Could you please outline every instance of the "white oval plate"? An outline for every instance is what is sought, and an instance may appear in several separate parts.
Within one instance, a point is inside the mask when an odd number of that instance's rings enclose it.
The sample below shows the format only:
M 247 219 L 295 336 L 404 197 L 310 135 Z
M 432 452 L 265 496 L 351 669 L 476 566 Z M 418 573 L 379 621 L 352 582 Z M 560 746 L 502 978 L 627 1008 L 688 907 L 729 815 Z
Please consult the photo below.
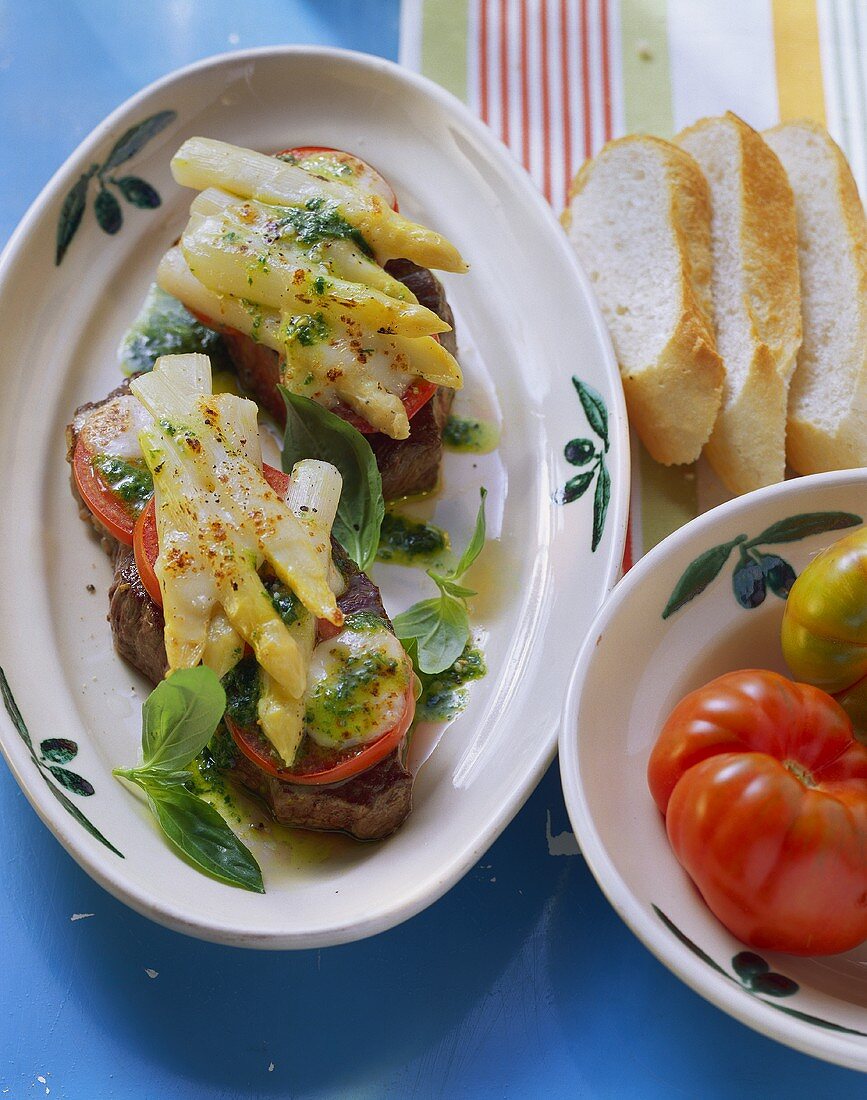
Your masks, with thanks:
M 607 336 L 584 277 L 550 210 L 502 146 L 455 99 L 431 83 L 380 59 L 335 50 L 276 48 L 217 57 L 171 75 L 131 99 L 93 132 L 46 187 L 11 240 L 0 263 L 0 330 L 3 334 L 0 472 L 6 521 L 0 534 L 0 661 L 8 683 L 7 713 L 0 714 L 0 745 L 19 783 L 45 823 L 93 878 L 140 912 L 184 932 L 238 945 L 273 948 L 322 946 L 368 936 L 413 915 L 445 892 L 481 855 L 521 805 L 554 755 L 561 697 L 585 628 L 618 574 L 627 514 L 628 438 L 619 380 Z M 468 277 L 446 277 L 468 379 L 462 408 L 503 419 L 502 446 L 491 456 L 448 455 L 435 515 L 461 547 L 471 529 L 481 484 L 487 485 L 490 542 L 471 577 L 479 591 L 472 618 L 482 637 L 490 674 L 472 688 L 470 708 L 446 730 L 416 777 L 413 813 L 398 834 L 377 845 L 277 842 L 273 833 L 241 829 L 262 864 L 267 893 L 262 897 L 223 885 L 192 870 L 167 846 L 142 803 L 111 777 L 111 768 L 136 760 L 140 742 L 140 705 L 148 687 L 113 652 L 105 617 L 110 565 L 75 513 L 64 456 L 63 429 L 79 402 L 100 398 L 121 381 L 114 350 L 145 294 L 160 255 L 182 229 L 192 194 L 173 184 L 168 160 L 183 140 L 196 133 L 262 149 L 321 143 L 352 150 L 376 165 L 394 185 L 404 212 L 437 228 L 458 244 L 473 269 Z M 567 440 L 587 436 L 602 451 L 571 376 L 595 389 L 607 414 L 610 499 L 598 548 L 592 551 L 594 487 L 568 505 L 554 499 L 577 470 L 563 458 Z M 98 173 L 87 178 L 91 165 L 104 164 L 124 133 L 165 110 L 177 116 L 157 134 L 141 128 L 120 143 L 130 156 L 104 172 L 105 177 L 143 179 L 162 196 L 159 209 L 136 208 L 122 200 L 123 224 L 110 236 L 97 222 Z M 424 573 L 391 567 L 376 570 L 392 614 L 430 591 Z M 58 223 L 66 210 L 68 249 L 55 264 Z M 96 793 L 60 789 L 75 780 L 52 767 L 81 775 Z M 65 737 L 78 747 L 72 759 L 43 741 Z M 86 188 L 86 206 L 74 234 L 75 200 Z M 417 759 L 432 746 L 428 730 L 413 745 Z
M 803 958 L 753 950 L 736 940 L 711 913 L 669 847 L 664 822 L 648 790 L 646 775 L 649 754 L 667 715 L 684 695 L 724 673 L 742 668 L 768 668 L 787 675 L 779 639 L 785 601 L 769 591 L 758 607 L 744 608 L 735 598 L 732 579 L 741 559 L 733 540 L 756 540 L 761 553 L 782 557 L 799 574 L 819 551 L 850 531 L 832 528 L 832 514 L 849 513 L 852 526 L 867 519 L 864 470 L 853 470 L 799 478 L 745 495 L 694 519 L 655 547 L 620 582 L 597 616 L 580 655 L 567 697 L 560 743 L 560 765 L 566 804 L 584 857 L 615 909 L 652 952 L 696 991 L 749 1026 L 795 1048 L 850 1067 L 867 1070 L 867 944 L 833 957 Z M 678 584 L 693 597 L 666 618 L 661 615 Z M 789 540 L 759 538 L 775 524 L 787 522 Z M 704 556 L 715 547 L 716 575 Z

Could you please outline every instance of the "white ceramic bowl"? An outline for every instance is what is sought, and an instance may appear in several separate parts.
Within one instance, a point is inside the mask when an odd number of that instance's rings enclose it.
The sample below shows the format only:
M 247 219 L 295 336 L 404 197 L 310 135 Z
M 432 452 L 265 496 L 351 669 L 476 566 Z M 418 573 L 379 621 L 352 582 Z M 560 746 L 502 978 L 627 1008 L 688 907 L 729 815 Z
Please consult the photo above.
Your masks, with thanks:
M 417 912 L 445 892 L 483 853 L 526 798 L 555 754 L 560 702 L 578 646 L 621 566 L 628 502 L 628 435 L 620 380 L 605 327 L 576 259 L 549 206 L 491 131 L 443 89 L 386 61 L 336 50 L 274 47 L 212 58 L 172 74 L 133 97 L 91 134 L 39 196 L 0 259 L 0 483 L 7 522 L 0 527 L 0 660 L 8 690 L 0 717 L 0 749 L 40 817 L 93 878 L 137 910 L 182 931 L 236 945 L 276 948 L 324 946 L 376 933 Z M 482 637 L 489 673 L 472 688 L 469 707 L 448 729 L 417 734 L 412 747 L 417 771 L 413 813 L 401 829 L 384 843 L 332 845 L 239 826 L 262 866 L 267 894 L 249 894 L 197 874 L 171 851 L 142 803 L 111 776 L 112 767 L 134 763 L 140 748 L 141 702 L 149 687 L 114 654 L 105 615 L 111 566 L 74 508 L 64 454 L 64 428 L 77 404 L 102 397 L 121 382 L 114 349 L 139 309 L 160 257 L 186 224 L 192 193 L 173 182 L 168 161 L 184 139 L 198 133 L 265 150 L 320 143 L 351 150 L 370 160 L 394 184 L 403 210 L 455 240 L 472 266 L 469 276 L 445 276 L 468 385 L 458 399 L 467 414 L 502 420 L 502 444 L 494 454 L 448 454 L 434 517 L 462 547 L 470 534 L 482 485 L 486 486 L 489 541 L 471 575 L 473 624 Z M 374 574 L 392 614 L 435 591 L 423 571 L 378 565 Z M 594 440 L 594 462 L 577 470 L 563 451 L 575 437 Z M 96 206 L 100 164 L 113 198 Z M 128 202 L 115 175 L 136 179 Z
M 601 610 L 582 649 L 568 693 L 560 739 L 561 772 L 567 806 L 583 854 L 609 900 L 634 932 L 671 970 L 710 1001 L 752 1027 L 788 1045 L 846 1066 L 867 1070 L 867 944 L 847 954 L 821 958 L 802 958 L 764 953 L 766 974 L 760 962 L 738 958 L 747 949 L 713 917 L 673 854 L 646 781 L 648 756 L 666 716 L 683 695 L 727 671 L 759 666 L 786 673 L 778 637 L 785 601 L 769 592 L 763 602 L 748 610 L 737 601 L 731 578 L 740 558 L 737 547 L 714 556 L 713 566 L 698 557 L 743 535 L 751 541 L 786 520 L 792 541 L 779 541 L 780 527 L 758 544 L 789 562 L 799 574 L 819 551 L 846 533 L 843 529 L 804 534 L 826 523 L 816 513 L 850 513 L 867 521 L 867 471 L 847 471 L 797 479 L 738 498 L 693 520 L 656 547 L 624 577 Z M 662 616 L 678 584 L 695 593 L 677 611 Z

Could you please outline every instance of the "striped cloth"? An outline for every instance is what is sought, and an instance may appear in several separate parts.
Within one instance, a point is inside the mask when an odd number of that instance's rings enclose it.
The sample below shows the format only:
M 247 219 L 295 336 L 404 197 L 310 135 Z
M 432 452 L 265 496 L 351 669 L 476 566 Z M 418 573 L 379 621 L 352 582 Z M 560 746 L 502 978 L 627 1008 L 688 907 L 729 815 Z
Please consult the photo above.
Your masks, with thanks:
M 564 209 L 569 182 L 583 161 L 614 136 L 640 131 L 668 137 L 699 118 L 732 110 L 759 130 L 791 118 L 810 117 L 825 123 L 848 156 L 862 195 L 867 181 L 867 0 L 448 0 L 403 0 L 401 15 L 401 61 L 444 85 L 480 114 L 526 168 L 558 214 Z M 632 510 L 625 566 L 687 520 L 726 496 L 703 462 L 687 469 L 657 466 L 633 438 Z

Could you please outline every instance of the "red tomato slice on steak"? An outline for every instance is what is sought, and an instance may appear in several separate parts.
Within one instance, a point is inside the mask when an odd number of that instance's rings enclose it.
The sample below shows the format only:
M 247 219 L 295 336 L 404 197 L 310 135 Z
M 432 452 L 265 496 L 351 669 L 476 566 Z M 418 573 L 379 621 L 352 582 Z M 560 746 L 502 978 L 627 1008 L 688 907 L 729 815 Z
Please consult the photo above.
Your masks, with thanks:
M 275 155 L 281 158 L 292 158 L 298 166 L 322 179 L 346 183 L 381 197 L 393 210 L 398 211 L 398 202 L 394 190 L 386 180 L 376 169 L 360 158 L 348 152 L 330 147 L 316 146 L 301 146 L 283 150 Z
M 405 710 L 399 722 L 374 741 L 342 752 L 323 750 L 306 738 L 307 747 L 298 763 L 292 768 L 282 767 L 274 763 L 274 753 L 266 739 L 258 730 L 240 727 L 227 716 L 225 722 L 237 746 L 244 755 L 259 768 L 282 781 L 304 785 L 325 785 L 343 782 L 364 771 L 368 770 L 387 756 L 402 742 L 412 722 L 415 711 L 414 693 L 411 684 L 405 695 Z

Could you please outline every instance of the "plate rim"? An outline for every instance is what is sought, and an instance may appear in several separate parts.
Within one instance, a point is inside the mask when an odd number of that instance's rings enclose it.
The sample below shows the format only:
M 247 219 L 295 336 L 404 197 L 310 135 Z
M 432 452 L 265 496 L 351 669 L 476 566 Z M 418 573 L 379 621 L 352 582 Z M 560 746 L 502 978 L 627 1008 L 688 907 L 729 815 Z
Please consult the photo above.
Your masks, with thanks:
M 613 493 L 607 521 L 610 529 L 599 602 L 604 601 L 618 577 L 626 539 L 630 477 L 629 435 L 619 372 L 608 332 L 586 274 L 560 228 L 554 212 L 525 171 L 492 131 L 454 95 L 424 76 L 376 55 L 327 46 L 282 45 L 257 47 L 214 54 L 168 72 L 127 98 L 89 132 L 47 181 L 13 231 L 0 254 L 0 296 L 5 295 L 9 280 L 36 222 L 48 206 L 60 200 L 82 165 L 92 159 L 91 153 L 147 100 L 210 71 L 275 58 L 313 58 L 357 66 L 372 74 L 407 84 L 471 130 L 521 191 L 521 198 L 552 226 L 552 243 L 560 239 L 560 250 L 580 286 L 594 336 L 593 355 L 611 382 L 610 421 L 618 445 L 612 466 Z M 156 903 L 110 864 L 94 842 L 69 830 L 62 809 L 24 773 L 24 755 L 18 761 L 8 746 L 17 745 L 5 713 L 1 715 L 0 749 L 20 788 L 41 819 L 76 862 L 108 892 L 143 915 L 167 927 L 205 940 L 256 949 L 304 949 L 354 941 L 382 932 L 415 915 L 444 895 L 471 867 L 521 809 L 556 754 L 558 728 L 556 723 L 540 749 L 524 786 L 451 861 L 429 877 L 435 888 L 423 884 L 388 910 L 364 921 L 347 924 L 336 922 L 313 933 L 249 931 L 206 917 L 193 920 L 170 904 Z
M 632 933 L 671 972 L 705 1000 L 748 1027 L 791 1048 L 849 1069 L 867 1071 L 867 1040 L 822 1029 L 806 1021 L 784 1016 L 745 990 L 730 985 L 650 917 L 616 867 L 590 813 L 579 764 L 580 734 L 578 716 L 581 696 L 591 668 L 596 642 L 628 597 L 664 559 L 672 557 L 699 532 L 710 530 L 769 498 L 785 499 L 826 485 L 847 486 L 867 481 L 867 471 L 857 469 L 805 475 L 734 498 L 697 516 L 667 536 L 638 561 L 609 594 L 595 616 L 577 658 L 567 689 L 558 741 L 561 782 L 568 813 L 581 853 L 603 894 Z

